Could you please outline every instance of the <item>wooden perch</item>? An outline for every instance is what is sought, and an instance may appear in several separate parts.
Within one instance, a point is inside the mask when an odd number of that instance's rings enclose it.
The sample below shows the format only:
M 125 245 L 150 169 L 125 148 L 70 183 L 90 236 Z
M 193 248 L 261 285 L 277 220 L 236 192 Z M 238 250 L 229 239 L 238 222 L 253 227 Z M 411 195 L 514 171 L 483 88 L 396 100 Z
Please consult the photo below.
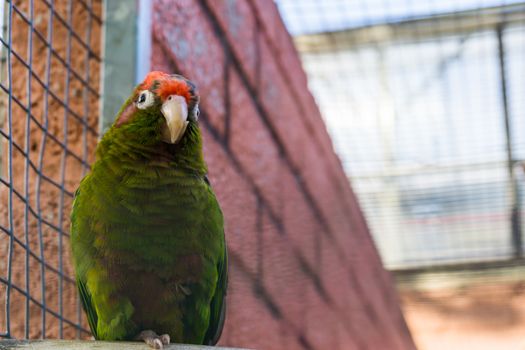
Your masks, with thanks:
M 87 350 L 98 349 L 119 350 L 151 350 L 151 348 L 144 343 L 138 342 L 120 342 L 98 341 L 68 340 L 0 340 L 0 350 L 28 349 L 29 350 L 50 350 L 54 349 Z M 228 350 L 244 350 L 239 348 L 235 348 L 215 347 L 199 345 L 171 344 L 163 348 L 166 350 L 197 350 L 201 349 Z

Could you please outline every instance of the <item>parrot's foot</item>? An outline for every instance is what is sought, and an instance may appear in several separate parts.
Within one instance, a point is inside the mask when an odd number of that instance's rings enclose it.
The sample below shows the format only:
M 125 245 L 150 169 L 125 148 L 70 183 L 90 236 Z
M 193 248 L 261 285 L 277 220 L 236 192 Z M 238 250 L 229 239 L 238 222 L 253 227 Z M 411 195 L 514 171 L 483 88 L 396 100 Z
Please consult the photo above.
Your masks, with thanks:
M 168 334 L 158 335 L 153 331 L 151 330 L 144 330 L 137 335 L 136 339 L 138 340 L 142 340 L 151 347 L 155 349 L 163 349 L 163 345 L 168 345 L 170 342 L 170 337 Z

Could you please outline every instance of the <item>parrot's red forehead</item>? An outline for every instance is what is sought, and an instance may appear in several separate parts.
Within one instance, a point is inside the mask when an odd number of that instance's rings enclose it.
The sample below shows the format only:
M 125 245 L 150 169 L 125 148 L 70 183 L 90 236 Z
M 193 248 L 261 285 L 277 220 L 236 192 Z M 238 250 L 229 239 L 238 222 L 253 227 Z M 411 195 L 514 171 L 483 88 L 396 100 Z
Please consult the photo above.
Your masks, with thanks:
M 158 90 L 157 88 L 157 93 L 161 98 L 161 100 L 165 100 L 168 96 L 176 94 L 185 98 L 188 105 L 191 99 L 190 87 L 183 81 L 172 78 L 169 79 L 161 81 Z
M 165 100 L 168 96 L 173 95 L 178 95 L 184 97 L 189 104 L 191 97 L 190 86 L 183 80 L 178 79 L 173 77 L 166 73 L 158 71 L 153 71 L 148 74 L 145 79 L 141 85 L 141 89 L 146 89 L 150 90 L 155 84 L 159 84 L 156 90 L 157 95 L 161 97 L 161 100 Z
M 141 89 L 150 89 L 153 85 L 155 81 L 159 81 L 164 80 L 169 78 L 169 74 L 159 71 L 151 71 L 153 72 L 148 73 L 143 82 L 141 85 Z

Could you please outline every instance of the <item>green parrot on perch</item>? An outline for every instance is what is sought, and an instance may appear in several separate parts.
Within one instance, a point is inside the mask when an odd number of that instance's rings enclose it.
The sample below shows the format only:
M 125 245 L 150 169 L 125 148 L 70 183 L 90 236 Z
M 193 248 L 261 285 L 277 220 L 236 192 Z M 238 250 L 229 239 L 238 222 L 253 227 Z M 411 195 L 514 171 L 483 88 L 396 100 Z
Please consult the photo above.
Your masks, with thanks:
M 99 340 L 142 340 L 152 347 L 159 349 L 171 342 L 214 345 L 220 337 L 225 317 L 225 296 L 227 288 L 227 254 L 221 210 L 207 177 L 207 167 L 203 158 L 201 133 L 197 122 L 199 97 L 194 84 L 180 75 L 171 75 L 161 72 L 150 72 L 121 108 L 115 121 L 97 146 L 95 162 L 90 172 L 81 182 L 75 194 L 71 216 L 71 246 L 79 293 L 93 337 Z

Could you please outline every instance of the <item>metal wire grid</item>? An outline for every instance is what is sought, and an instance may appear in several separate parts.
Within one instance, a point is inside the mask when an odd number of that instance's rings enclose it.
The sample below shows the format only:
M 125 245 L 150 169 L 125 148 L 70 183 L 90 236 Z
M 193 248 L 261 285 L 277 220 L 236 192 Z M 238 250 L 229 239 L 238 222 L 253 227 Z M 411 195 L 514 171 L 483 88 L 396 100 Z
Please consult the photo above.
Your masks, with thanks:
M 498 260 L 521 261 L 523 254 L 522 229 L 523 205 L 523 162 L 525 158 L 525 141 L 523 137 L 525 92 L 525 2 L 495 0 L 485 1 L 467 0 L 455 2 L 395 0 L 310 1 L 278 0 L 278 5 L 300 51 L 312 90 L 322 111 L 335 145 L 360 200 L 385 263 L 390 268 L 401 269 Z
M 96 104 L 99 98 L 98 87 L 98 66 L 101 61 L 97 45 L 98 39 L 93 33 L 99 33 L 102 22 L 100 1 L 86 0 L 72 0 L 56 3 L 52 0 L 29 0 L 24 2 L 0 1 L 2 32 L 0 36 L 1 67 L 0 78 L 0 165 L 0 303 L 5 304 L 5 312 L 0 315 L 0 337 L 43 338 L 50 336 L 61 338 L 89 334 L 83 322 L 75 284 L 68 258 L 68 216 L 75 185 L 89 168 L 91 148 L 97 138 L 96 121 Z M 34 324 L 40 320 L 40 328 Z

